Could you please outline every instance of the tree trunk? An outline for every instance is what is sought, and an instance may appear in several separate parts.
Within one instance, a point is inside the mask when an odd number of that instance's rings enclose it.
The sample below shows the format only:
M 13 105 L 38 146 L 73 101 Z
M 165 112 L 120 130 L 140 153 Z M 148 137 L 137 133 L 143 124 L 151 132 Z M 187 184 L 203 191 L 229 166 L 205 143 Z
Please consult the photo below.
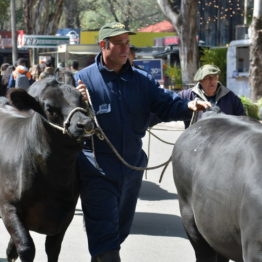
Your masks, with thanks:
M 63 10 L 64 0 L 24 0 L 24 18 L 25 28 L 26 34 L 47 35 L 52 35 L 56 33 Z
M 64 27 L 67 28 L 79 28 L 80 26 L 78 19 L 80 15 L 80 11 L 78 7 L 78 1 L 66 0 L 65 1 L 64 8 L 63 13 L 64 11 L 63 17 L 64 15 Z
M 180 39 L 179 53 L 181 66 L 182 78 L 183 84 L 186 85 L 192 83 L 194 74 L 197 70 L 198 52 L 198 46 L 196 37 L 197 35 L 197 25 L 196 21 L 197 17 L 197 1 L 193 0 L 181 0 L 180 9 L 179 12 L 178 8 L 171 4 L 169 0 L 157 0 L 160 7 L 165 16 L 170 20 L 176 29 L 178 35 Z
M 262 0 L 254 0 L 254 9 L 253 18 L 251 26 L 251 33 L 250 56 L 250 75 L 249 80 L 251 91 L 251 98 L 255 101 L 262 97 Z

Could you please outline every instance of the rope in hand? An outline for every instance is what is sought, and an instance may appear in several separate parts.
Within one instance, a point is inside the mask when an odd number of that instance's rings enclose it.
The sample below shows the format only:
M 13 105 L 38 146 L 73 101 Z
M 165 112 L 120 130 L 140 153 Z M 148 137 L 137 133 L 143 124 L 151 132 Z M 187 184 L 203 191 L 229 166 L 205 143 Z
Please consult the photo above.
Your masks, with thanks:
M 169 161 L 170 163 L 171 158 L 170 158 L 165 162 L 161 164 L 155 166 L 149 167 L 140 167 L 134 166 L 125 161 L 114 146 L 106 135 L 101 127 L 98 122 L 91 99 L 88 89 L 86 87 L 86 90 L 87 100 L 90 106 L 91 112 L 92 117 L 97 127 L 96 132 L 96 134 L 99 133 L 99 137 L 102 141 L 103 138 L 107 143 L 111 149 L 122 163 L 131 169 L 139 171 L 150 170 L 160 168 L 160 167 L 168 165 Z M 164 167 L 164 171 L 166 168 L 167 167 Z
M 194 111 L 191 118 L 189 126 L 190 126 L 196 122 L 197 122 L 199 112 L 198 111 Z M 161 183 L 162 179 L 163 179 L 164 173 L 165 172 L 167 167 L 169 163 L 169 161 L 162 171 L 159 179 L 159 183 Z M 171 145 L 176 145 L 173 143 L 169 143 L 160 139 L 161 138 L 157 137 L 159 140 L 163 142 Z M 199 98 L 195 98 L 194 100 L 195 104 L 196 107 L 197 105 L 197 101 L 199 101 Z M 170 162 L 172 158 L 172 154 L 171 157 L 170 156 L 169 160 Z M 207 103 L 207 100 L 206 101 Z
M 159 168 L 163 166 L 164 166 L 159 179 L 159 183 L 161 183 L 164 173 L 168 166 L 168 165 L 171 161 L 172 155 L 170 157 L 167 161 L 161 164 L 155 166 L 149 167 L 140 167 L 134 166 L 125 161 L 114 146 L 106 135 L 101 127 L 98 122 L 93 106 L 89 92 L 87 88 L 86 87 L 86 92 L 87 100 L 90 106 L 91 110 L 92 117 L 97 127 L 96 131 L 96 135 L 98 135 L 99 139 L 103 140 L 104 139 L 107 143 L 111 149 L 122 163 L 131 169 L 139 171 L 151 170 Z M 192 119 L 191 117 L 190 125 L 197 121 L 197 112 L 193 112 Z M 148 132 L 161 141 L 165 143 L 170 145 L 174 145 L 174 143 L 170 143 L 165 141 L 161 139 L 155 135 L 150 131 L 148 131 Z M 195 103 L 197 104 L 197 99 L 195 99 Z M 93 151 L 94 153 L 94 149 L 93 147 Z

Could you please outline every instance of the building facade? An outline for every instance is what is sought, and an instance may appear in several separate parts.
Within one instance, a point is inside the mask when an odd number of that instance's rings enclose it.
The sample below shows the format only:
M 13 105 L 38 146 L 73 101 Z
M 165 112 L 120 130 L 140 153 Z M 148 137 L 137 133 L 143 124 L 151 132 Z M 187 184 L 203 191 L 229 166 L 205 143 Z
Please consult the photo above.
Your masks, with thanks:
M 232 40 L 236 40 L 237 34 L 238 26 L 244 24 L 244 15 L 245 11 L 244 4 L 244 0 L 203 0 L 199 1 L 198 24 L 199 40 L 203 41 L 205 46 L 223 46 L 229 44 Z

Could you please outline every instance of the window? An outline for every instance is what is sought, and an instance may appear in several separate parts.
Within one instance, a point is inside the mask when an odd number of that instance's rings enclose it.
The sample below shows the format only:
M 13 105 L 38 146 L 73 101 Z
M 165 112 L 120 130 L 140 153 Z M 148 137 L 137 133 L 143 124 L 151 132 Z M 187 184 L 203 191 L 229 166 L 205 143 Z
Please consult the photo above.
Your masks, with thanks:
M 236 69 L 240 74 L 240 72 L 247 73 L 249 70 L 249 47 L 247 46 L 243 46 L 245 47 L 237 47 L 236 53 L 237 63 L 236 62 L 237 67 Z

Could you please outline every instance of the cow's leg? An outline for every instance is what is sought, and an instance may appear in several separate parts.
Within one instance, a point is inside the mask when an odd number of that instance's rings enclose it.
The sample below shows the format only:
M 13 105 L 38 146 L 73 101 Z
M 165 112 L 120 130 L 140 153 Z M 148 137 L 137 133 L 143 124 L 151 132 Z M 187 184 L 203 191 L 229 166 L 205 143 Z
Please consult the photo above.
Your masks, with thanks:
M 180 208 L 182 220 L 185 230 L 192 245 L 194 249 L 196 258 L 196 262 L 217 262 L 217 256 L 216 252 L 212 249 L 199 232 L 198 230 L 195 222 L 193 213 L 191 209 L 188 205 L 184 204 L 180 201 Z
M 65 231 L 57 235 L 52 236 L 48 236 L 46 237 L 45 248 L 48 259 L 48 262 L 56 262 L 58 261 L 58 257 L 61 249 L 61 245 L 64 237 Z
M 16 248 L 17 253 L 21 261 L 22 262 L 33 262 L 33 261 L 35 254 L 35 247 L 32 239 L 29 233 L 29 232 L 24 226 L 20 220 L 16 212 L 16 208 L 8 206 L 7 206 L 3 208 L 2 213 L 2 218 L 5 225 L 12 239 L 13 243 L 9 243 L 8 249 L 10 246 L 10 255 L 12 255 L 12 245 L 14 244 Z
M 15 245 L 12 239 L 13 238 L 10 238 L 6 252 L 7 258 L 9 262 L 14 261 L 18 258 L 18 256 Z

